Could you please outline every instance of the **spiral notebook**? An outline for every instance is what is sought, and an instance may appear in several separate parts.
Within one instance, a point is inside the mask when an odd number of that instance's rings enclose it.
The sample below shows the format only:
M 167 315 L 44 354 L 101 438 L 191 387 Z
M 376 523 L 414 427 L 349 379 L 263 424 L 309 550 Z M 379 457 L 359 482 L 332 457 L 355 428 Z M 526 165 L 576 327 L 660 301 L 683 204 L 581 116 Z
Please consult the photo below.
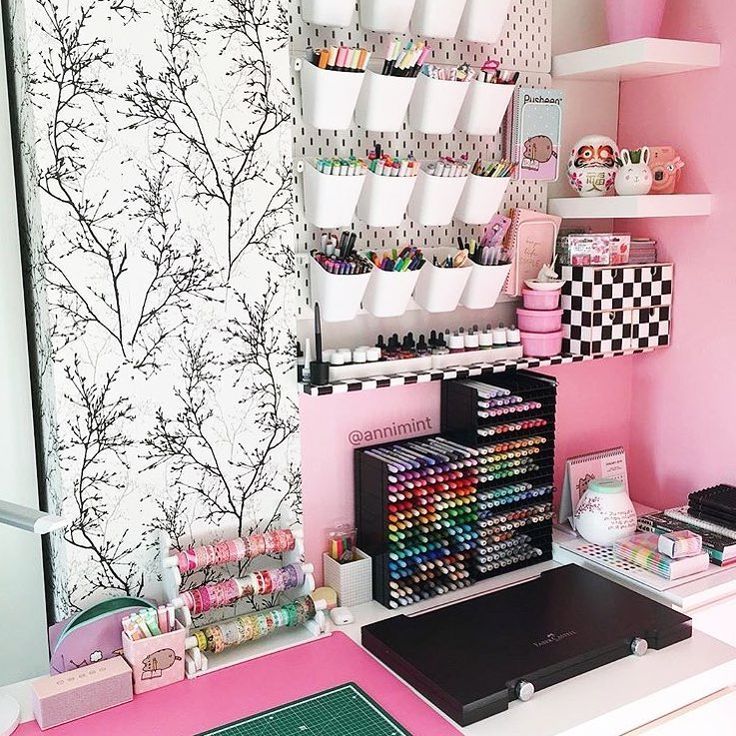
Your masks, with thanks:
M 629 494 L 627 474 L 626 456 L 623 446 L 611 449 L 578 456 L 568 459 L 566 464 L 559 515 L 560 523 L 568 522 L 574 530 L 574 513 L 580 499 L 587 489 L 590 482 L 597 478 L 609 478 L 621 481 Z

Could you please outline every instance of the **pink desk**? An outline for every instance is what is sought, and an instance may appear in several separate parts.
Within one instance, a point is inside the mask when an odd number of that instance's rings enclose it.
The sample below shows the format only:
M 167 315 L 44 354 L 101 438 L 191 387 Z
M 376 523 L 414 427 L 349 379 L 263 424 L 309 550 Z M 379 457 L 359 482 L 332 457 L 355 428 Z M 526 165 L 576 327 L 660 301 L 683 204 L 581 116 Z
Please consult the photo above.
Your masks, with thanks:
M 355 682 L 411 733 L 420 736 L 459 736 L 460 732 L 419 698 L 360 647 L 343 634 L 336 633 L 327 638 L 300 646 L 198 678 L 135 697 L 133 702 L 42 732 L 34 721 L 20 726 L 17 736 L 142 736 L 190 736 L 348 682 Z

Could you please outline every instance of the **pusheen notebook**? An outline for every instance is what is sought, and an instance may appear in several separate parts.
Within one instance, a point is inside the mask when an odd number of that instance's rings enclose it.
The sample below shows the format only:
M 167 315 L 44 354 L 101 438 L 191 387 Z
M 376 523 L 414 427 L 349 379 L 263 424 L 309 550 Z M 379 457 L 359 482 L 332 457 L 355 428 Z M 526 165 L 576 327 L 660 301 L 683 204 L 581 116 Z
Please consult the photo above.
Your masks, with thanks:
M 555 181 L 558 177 L 561 146 L 564 93 L 558 90 L 518 87 L 515 91 L 512 104 L 507 115 L 506 132 L 506 156 L 518 165 L 515 174 L 516 180 Z
M 512 212 L 511 217 L 512 223 L 504 242 L 505 249 L 511 253 L 512 268 L 508 277 L 505 290 L 508 295 L 517 297 L 521 295 L 526 280 L 537 278 L 542 267 L 553 263 L 555 245 L 562 220 L 558 217 L 534 211 L 516 208 Z
M 559 515 L 560 524 L 568 521 L 574 529 L 574 513 L 580 499 L 587 489 L 590 482 L 597 478 L 609 478 L 621 481 L 624 485 L 628 495 L 628 482 L 625 450 L 621 446 L 609 450 L 569 458 L 566 464 Z

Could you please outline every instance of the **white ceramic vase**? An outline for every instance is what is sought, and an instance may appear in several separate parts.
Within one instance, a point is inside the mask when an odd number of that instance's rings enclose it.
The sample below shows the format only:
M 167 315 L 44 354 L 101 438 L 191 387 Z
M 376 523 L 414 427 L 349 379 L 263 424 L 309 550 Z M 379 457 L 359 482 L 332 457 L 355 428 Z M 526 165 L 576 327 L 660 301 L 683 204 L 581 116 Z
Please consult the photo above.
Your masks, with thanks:
M 653 183 L 653 175 L 649 166 L 650 156 L 649 148 L 643 146 L 638 164 L 633 162 L 630 151 L 626 149 L 621 150 L 621 158 L 623 164 L 618 171 L 615 182 L 616 193 L 621 196 L 637 196 L 650 194 Z
M 637 525 L 636 512 L 623 483 L 612 479 L 594 479 L 590 484 L 578 503 L 574 516 L 575 530 L 588 542 L 603 546 L 611 546 L 617 541 L 629 537 L 635 533 Z
M 617 172 L 618 147 L 615 141 L 609 137 L 601 135 L 588 135 L 578 141 L 573 147 L 568 162 L 568 180 L 571 187 L 582 197 L 598 197 L 606 195 L 613 188 Z

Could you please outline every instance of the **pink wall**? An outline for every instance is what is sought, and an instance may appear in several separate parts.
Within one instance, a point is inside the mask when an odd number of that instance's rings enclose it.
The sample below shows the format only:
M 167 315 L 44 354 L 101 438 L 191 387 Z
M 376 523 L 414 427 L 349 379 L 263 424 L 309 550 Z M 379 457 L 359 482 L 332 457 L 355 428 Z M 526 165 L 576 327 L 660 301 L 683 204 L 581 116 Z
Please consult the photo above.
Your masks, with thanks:
M 713 216 L 707 218 L 650 220 L 645 222 L 618 222 L 618 228 L 657 238 L 663 257 L 676 263 L 672 348 L 633 363 L 632 385 L 630 474 L 640 500 L 659 507 L 684 503 L 689 492 L 722 481 L 736 482 L 736 424 L 733 418 L 736 395 L 736 219 L 736 179 L 734 175 L 734 127 L 736 123 L 736 59 L 733 52 L 736 35 L 736 4 L 729 0 L 670 0 L 662 37 L 723 43 L 723 61 L 720 69 L 622 84 L 619 142 L 623 146 L 674 145 L 686 161 L 682 192 L 711 192 L 715 197 Z
M 301 426 L 304 524 L 307 559 L 316 563 L 316 570 L 321 580 L 321 554 L 325 548 L 326 532 L 333 523 L 353 519 L 353 452 L 355 448 L 383 442 L 375 433 L 375 429 L 396 428 L 396 439 L 438 432 L 440 424 L 440 383 L 318 398 L 303 396 L 301 400 Z M 632 358 L 621 358 L 615 360 L 565 366 L 547 372 L 559 379 L 557 444 L 558 452 L 557 483 L 559 487 L 565 458 L 571 455 L 621 444 L 629 448 L 629 418 Z

